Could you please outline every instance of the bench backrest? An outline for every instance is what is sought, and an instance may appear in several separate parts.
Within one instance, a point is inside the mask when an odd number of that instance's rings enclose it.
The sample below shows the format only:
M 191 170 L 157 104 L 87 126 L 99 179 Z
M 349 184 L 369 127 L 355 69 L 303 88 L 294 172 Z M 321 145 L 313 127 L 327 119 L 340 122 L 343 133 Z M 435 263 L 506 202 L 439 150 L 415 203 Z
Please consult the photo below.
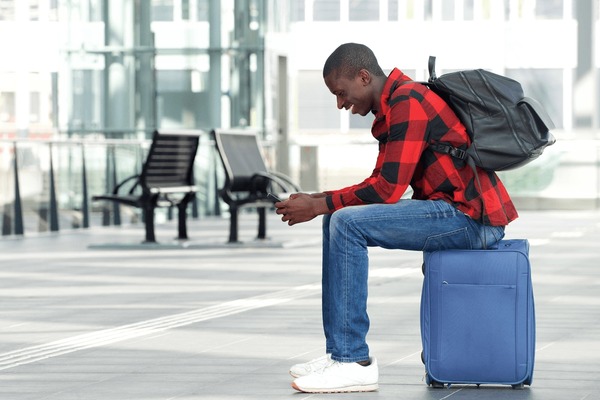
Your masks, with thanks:
M 194 162 L 199 143 L 199 136 L 203 133 L 200 131 L 185 131 L 161 132 L 155 131 L 153 135 L 152 143 L 140 176 L 140 183 L 143 189 L 153 191 L 160 188 L 163 192 L 169 189 L 177 190 L 176 188 L 194 185 L 193 170 Z
M 261 152 L 257 131 L 240 129 L 233 129 L 223 130 L 217 129 L 212 132 L 216 141 L 216 145 L 222 160 L 226 175 L 226 187 L 231 191 L 248 191 L 251 186 L 250 180 L 253 175 L 257 173 L 267 173 L 268 170 Z

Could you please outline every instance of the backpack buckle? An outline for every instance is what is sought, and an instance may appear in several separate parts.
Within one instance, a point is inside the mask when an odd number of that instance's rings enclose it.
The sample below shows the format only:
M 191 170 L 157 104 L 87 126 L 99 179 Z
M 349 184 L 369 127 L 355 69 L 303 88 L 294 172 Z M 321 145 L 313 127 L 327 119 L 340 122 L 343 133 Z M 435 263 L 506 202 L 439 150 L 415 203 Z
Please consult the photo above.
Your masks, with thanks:
M 448 153 L 452 156 L 456 158 L 458 158 L 462 160 L 465 160 L 467 156 L 467 152 L 464 150 L 455 147 L 451 147 L 453 148 L 450 148 Z
M 459 148 L 443 143 L 431 143 L 430 146 L 432 150 L 442 153 L 447 154 L 455 158 L 463 160 L 467 160 L 467 152 Z

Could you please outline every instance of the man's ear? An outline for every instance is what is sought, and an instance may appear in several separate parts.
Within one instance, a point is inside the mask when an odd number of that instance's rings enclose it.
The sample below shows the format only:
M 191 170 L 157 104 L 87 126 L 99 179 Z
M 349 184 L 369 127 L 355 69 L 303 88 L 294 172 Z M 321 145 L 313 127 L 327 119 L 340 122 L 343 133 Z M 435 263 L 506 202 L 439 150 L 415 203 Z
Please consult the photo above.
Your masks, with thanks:
M 365 69 L 360 69 L 358 75 L 360 78 L 362 83 L 365 85 L 369 84 L 371 80 L 371 75 L 369 71 Z

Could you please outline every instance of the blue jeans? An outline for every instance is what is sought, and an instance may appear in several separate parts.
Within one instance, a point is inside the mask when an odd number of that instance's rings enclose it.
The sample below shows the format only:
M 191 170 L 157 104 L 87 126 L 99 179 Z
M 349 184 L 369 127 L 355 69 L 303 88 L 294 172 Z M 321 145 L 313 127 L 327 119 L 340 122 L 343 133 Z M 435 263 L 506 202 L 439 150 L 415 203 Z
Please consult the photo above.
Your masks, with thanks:
M 369 349 L 365 339 L 370 325 L 367 312 L 368 274 L 368 246 L 376 246 L 388 249 L 398 249 L 422 251 L 457 248 L 466 249 L 478 249 L 483 247 L 484 236 L 489 248 L 504 237 L 504 227 L 483 226 L 443 200 L 402 200 L 395 204 L 376 204 L 343 208 L 323 218 L 322 311 L 327 353 L 331 353 L 334 360 L 344 362 L 355 362 L 369 360 Z

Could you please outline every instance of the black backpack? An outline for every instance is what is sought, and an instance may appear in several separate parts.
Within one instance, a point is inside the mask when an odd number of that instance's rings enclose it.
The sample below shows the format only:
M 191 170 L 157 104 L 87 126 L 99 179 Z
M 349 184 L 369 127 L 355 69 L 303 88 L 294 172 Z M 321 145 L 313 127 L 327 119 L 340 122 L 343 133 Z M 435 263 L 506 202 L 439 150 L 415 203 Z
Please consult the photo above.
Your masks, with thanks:
M 424 83 L 449 104 L 466 128 L 472 142 L 466 151 L 441 142 L 430 143 L 430 148 L 436 151 L 443 152 L 490 171 L 500 171 L 518 168 L 538 158 L 546 147 L 555 143 L 555 139 L 549 131 L 554 125 L 542 106 L 535 100 L 524 96 L 523 89 L 517 81 L 482 69 L 460 71 L 449 73 L 436 77 L 435 70 L 435 57 L 429 56 L 429 81 Z

